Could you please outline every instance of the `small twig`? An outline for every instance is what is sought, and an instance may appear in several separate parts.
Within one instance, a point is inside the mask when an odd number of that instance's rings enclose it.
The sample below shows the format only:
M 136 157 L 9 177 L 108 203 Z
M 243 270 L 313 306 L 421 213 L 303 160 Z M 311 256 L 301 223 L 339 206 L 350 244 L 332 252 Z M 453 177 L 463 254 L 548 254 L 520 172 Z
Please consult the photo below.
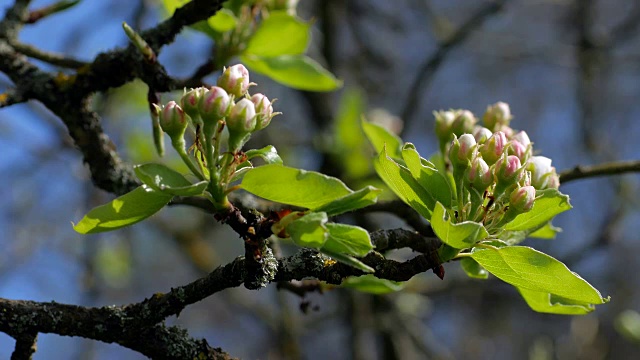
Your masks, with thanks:
M 74 69 L 78 69 L 89 64 L 90 63 L 82 61 L 60 54 L 43 51 L 33 46 L 15 41 L 11 43 L 11 44 L 16 51 L 29 57 L 34 58 L 53 65 L 66 68 Z
M 80 2 L 80 0 L 62 0 L 57 2 L 39 9 L 31 11 L 25 23 L 32 24 L 43 18 L 51 15 L 65 10 L 72 7 Z
M 561 185 L 570 181 L 587 178 L 602 176 L 614 175 L 632 172 L 640 172 L 640 160 L 631 161 L 609 162 L 597 165 L 587 166 L 577 166 L 572 169 L 566 170 L 559 174 Z
M 447 55 L 457 46 L 463 42 L 479 27 L 491 16 L 499 12 L 503 7 L 506 1 L 500 0 L 488 4 L 482 7 L 469 17 L 469 19 L 463 24 L 446 40 L 439 46 L 437 50 L 424 64 L 418 71 L 418 74 L 415 79 L 408 92 L 407 101 L 401 114 L 401 119 L 408 124 L 416 111 L 421 98 L 432 79 Z M 405 125 L 404 129 L 410 128 Z
M 37 349 L 37 333 L 25 332 L 16 337 L 16 344 L 13 352 L 11 356 L 11 360 L 31 360 L 33 355 Z

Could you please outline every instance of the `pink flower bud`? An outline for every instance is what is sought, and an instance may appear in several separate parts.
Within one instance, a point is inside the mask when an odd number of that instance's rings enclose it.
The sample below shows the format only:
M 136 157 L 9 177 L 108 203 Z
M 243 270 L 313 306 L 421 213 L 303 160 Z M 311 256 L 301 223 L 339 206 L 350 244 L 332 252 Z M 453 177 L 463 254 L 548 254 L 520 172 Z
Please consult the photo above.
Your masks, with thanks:
M 536 195 L 536 189 L 532 186 L 525 186 L 517 189 L 513 191 L 510 195 L 510 208 L 522 213 L 530 211 L 533 207 Z
M 199 118 L 199 103 L 207 89 L 203 87 L 192 89 L 184 94 L 180 101 L 183 110 L 187 114 L 193 119 Z
M 511 140 L 509 144 L 508 152 L 510 155 L 514 155 L 518 157 L 521 161 L 521 162 L 525 162 L 527 159 L 529 154 L 528 149 L 528 148 L 521 144 L 519 141 L 515 140 Z
M 170 101 L 159 110 L 159 120 L 162 130 L 169 135 L 172 139 L 177 138 L 182 138 L 188 123 L 187 116 L 179 105 L 174 101 Z
M 270 122 L 274 115 L 273 112 L 273 108 L 269 99 L 264 95 L 260 93 L 252 95 L 251 100 L 255 106 L 257 117 L 256 130 L 261 130 L 268 126 Z
M 213 86 L 203 94 L 200 99 L 199 106 L 200 115 L 205 123 L 215 124 L 227 115 L 231 101 L 229 96 L 223 88 L 217 86 Z
M 515 156 L 511 155 L 508 156 L 505 154 L 496 162 L 495 167 L 495 175 L 499 182 L 512 183 L 515 178 L 516 181 L 520 180 L 518 175 L 522 173 L 522 166 L 519 158 Z
M 473 113 L 467 110 L 459 110 L 457 113 L 455 118 L 452 123 L 451 128 L 452 132 L 457 136 L 461 136 L 466 133 L 472 133 L 477 120 L 473 114 Z
M 492 136 L 492 132 L 488 129 L 484 127 L 480 126 L 476 126 L 473 133 L 477 143 L 482 144 Z
M 495 163 L 502 155 L 505 150 L 507 143 L 507 139 L 504 133 L 500 131 L 498 131 L 491 136 L 486 142 L 479 147 L 479 151 L 487 163 L 491 165 Z
M 463 134 L 459 139 L 455 138 L 454 139 L 451 147 L 449 153 L 450 160 L 453 165 L 457 167 L 469 167 L 470 162 L 473 158 L 474 151 L 477 147 L 475 139 L 471 134 Z
M 531 185 L 535 187 L 536 189 L 541 190 L 552 187 L 556 189 L 559 184 L 559 180 L 554 167 L 550 165 L 552 161 L 550 158 L 542 156 L 533 156 L 528 160 L 527 168 L 531 173 Z
M 252 132 L 256 126 L 256 113 L 255 106 L 249 99 L 243 98 L 234 105 L 231 110 L 227 120 L 227 125 L 230 132 L 244 134 Z
M 510 139 L 517 141 L 525 147 L 528 147 L 531 143 L 531 142 L 526 132 L 525 131 L 521 131 L 517 133 Z
M 471 166 L 468 170 L 467 177 L 467 181 L 476 189 L 481 192 L 483 191 L 494 182 L 493 175 L 487 163 L 480 157 L 475 157 L 471 164 Z
M 485 127 L 486 127 L 493 131 L 498 131 L 501 126 L 508 126 L 512 117 L 509 105 L 503 102 L 499 102 L 489 106 L 483 116 L 483 120 Z
M 241 64 L 237 64 L 225 69 L 222 75 L 218 78 L 217 85 L 226 90 L 230 95 L 234 95 L 237 99 L 245 95 L 248 89 L 251 84 L 249 80 L 249 71 Z

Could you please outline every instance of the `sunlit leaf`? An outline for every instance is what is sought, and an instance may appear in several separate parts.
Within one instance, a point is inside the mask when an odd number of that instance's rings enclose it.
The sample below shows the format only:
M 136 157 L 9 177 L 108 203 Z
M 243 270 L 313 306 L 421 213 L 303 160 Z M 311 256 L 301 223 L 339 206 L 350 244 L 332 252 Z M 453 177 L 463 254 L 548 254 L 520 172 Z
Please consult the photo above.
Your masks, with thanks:
M 249 40 L 246 48 L 243 54 L 265 57 L 274 57 L 282 55 L 298 55 L 304 53 L 308 45 L 310 38 L 310 27 L 311 25 L 294 16 L 289 15 L 286 11 L 274 11 L 269 14 L 269 17 L 263 20 Z
M 376 203 L 378 195 L 382 190 L 369 186 L 364 187 L 364 188 L 332 201 L 313 210 L 325 212 L 330 216 L 333 216 L 347 212 L 356 210 Z
M 377 173 L 392 191 L 403 201 L 427 219 L 431 218 L 431 213 L 428 204 L 436 203 L 431 196 L 413 177 L 408 169 L 400 165 L 388 156 L 384 147 L 378 156 L 374 161 L 374 167 Z
M 327 223 L 326 227 L 328 230 L 328 238 L 322 249 L 334 252 L 357 256 L 361 257 L 367 255 L 373 248 L 368 232 L 362 228 L 355 226 L 343 224 Z
M 283 162 L 277 152 L 276 148 L 272 145 L 268 145 L 263 148 L 259 149 L 253 149 L 246 152 L 245 154 L 249 160 L 258 157 L 262 158 L 267 164 L 282 164 Z
M 315 248 L 321 248 L 325 243 L 328 237 L 328 230 L 326 226 L 327 224 L 328 218 L 326 213 L 318 212 L 312 212 L 292 222 L 286 226 L 286 231 L 297 246 Z
M 526 230 L 536 228 L 549 221 L 557 215 L 572 208 L 568 196 L 561 193 L 556 189 L 545 189 L 547 190 L 537 191 L 533 208 L 529 211 L 518 216 L 512 221 L 505 226 L 505 230 Z
M 565 302 L 570 300 L 590 304 L 601 304 L 607 302 L 592 285 L 568 269 L 566 265 L 550 256 L 529 247 L 519 246 L 509 246 L 500 248 L 490 249 L 473 248 L 472 258 L 494 275 L 504 281 L 520 289 L 552 294 L 564 298 Z
M 315 61 L 305 55 L 284 55 L 272 57 L 262 57 L 254 55 L 241 55 L 242 62 L 253 71 L 264 75 L 282 84 L 299 90 L 318 91 L 332 91 L 342 87 L 342 81 L 339 80 L 332 74 Z
M 381 153 L 385 149 L 388 156 L 396 160 L 402 159 L 402 140 L 397 135 L 393 134 L 383 127 L 379 125 L 367 122 L 363 118 L 361 122 L 365 134 L 377 153 Z
M 173 196 L 194 196 L 201 195 L 208 185 L 208 181 L 203 181 L 193 184 L 189 181 L 181 174 L 161 164 L 151 163 L 135 166 L 134 170 L 139 179 L 146 185 L 155 190 Z
M 466 221 L 459 223 L 453 223 L 446 210 L 443 205 L 438 202 L 435 207 L 430 222 L 433 230 L 440 240 L 454 248 L 459 249 L 469 248 L 479 241 L 484 239 L 488 236 L 488 232 L 481 223 L 470 221 Z
M 117 198 L 106 204 L 97 207 L 93 209 L 82 218 L 74 227 L 75 231 L 82 234 L 89 234 L 115 230 L 127 226 L 134 224 L 154 214 L 160 210 L 171 200 L 172 196 L 151 189 L 145 186 L 141 186 L 128 193 Z
M 420 156 L 416 150 L 414 144 L 408 143 L 403 146 L 402 155 L 407 167 L 410 171 L 412 175 L 425 190 L 437 201 L 441 203 L 449 209 L 452 205 L 452 194 L 449 183 L 443 174 L 437 170 L 434 164 Z
M 574 301 L 553 295 L 549 293 L 526 289 L 518 288 L 518 290 L 531 309 L 537 312 L 546 313 L 570 315 L 579 315 L 586 314 L 595 310 L 595 306 L 589 303 Z
M 461 267 L 470 278 L 484 279 L 488 279 L 488 272 L 473 259 L 469 257 L 465 257 L 460 260 Z

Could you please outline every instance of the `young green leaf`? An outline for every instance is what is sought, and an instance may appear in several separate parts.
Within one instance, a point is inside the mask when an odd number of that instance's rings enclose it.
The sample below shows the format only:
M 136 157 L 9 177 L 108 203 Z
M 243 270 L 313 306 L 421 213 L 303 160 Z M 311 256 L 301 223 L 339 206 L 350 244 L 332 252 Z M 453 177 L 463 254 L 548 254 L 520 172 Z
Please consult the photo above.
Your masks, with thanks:
M 316 91 L 320 92 L 336 90 L 342 86 L 342 81 L 338 79 L 332 74 L 315 61 L 305 55 L 284 55 L 272 57 L 264 57 L 246 54 L 241 56 L 242 62 L 253 71 L 269 77 L 275 81 L 290 87 L 301 90 Z
M 181 174 L 161 164 L 150 163 L 136 166 L 135 165 L 134 170 L 139 179 L 146 185 L 152 189 L 173 196 L 194 196 L 201 195 L 208 185 L 208 181 L 203 181 L 193 184 Z
M 533 208 L 529 211 L 518 216 L 512 221 L 505 226 L 505 230 L 526 230 L 536 228 L 549 221 L 557 215 L 572 208 L 568 196 L 561 193 L 556 189 L 545 189 L 547 190 L 537 191 Z
M 311 25 L 302 21 L 298 18 L 290 15 L 285 11 L 274 11 L 269 14 L 269 17 L 263 20 L 249 40 L 246 48 L 243 54 L 267 57 L 274 57 L 282 55 L 298 55 L 304 53 L 310 40 L 310 29 Z
M 253 149 L 246 152 L 245 154 L 249 160 L 258 157 L 262 158 L 267 164 L 283 164 L 282 160 L 278 154 L 276 149 L 273 145 L 268 145 L 263 148 L 259 149 Z
M 339 179 L 327 176 L 317 172 L 301 170 L 276 164 L 269 164 L 249 170 L 244 177 L 240 187 L 255 195 L 272 201 L 311 209 L 315 209 L 352 193 L 350 189 Z
M 106 204 L 97 207 L 88 212 L 74 227 L 75 231 L 82 234 L 89 234 L 110 231 L 134 224 L 154 214 L 161 209 L 171 200 L 172 196 L 151 189 L 143 185 L 126 194 L 119 197 Z
M 331 202 L 314 209 L 314 211 L 319 211 L 326 212 L 329 216 L 333 216 L 347 212 L 356 210 L 376 203 L 377 197 L 382 190 L 367 185 L 366 187 L 337 199 Z
M 590 304 L 601 304 L 607 302 L 593 286 L 567 268 L 566 265 L 550 256 L 529 247 L 519 246 L 509 246 L 501 248 L 489 249 L 474 248 L 471 257 L 492 274 L 517 288 L 552 294 L 573 301 Z
M 433 208 L 435 201 L 433 198 L 413 177 L 408 169 L 400 165 L 387 155 L 385 147 L 383 148 L 378 156 L 374 161 L 374 167 L 377 173 L 392 191 L 403 201 L 427 219 L 431 218 L 431 211 L 428 209 Z
M 329 231 L 327 240 L 322 248 L 337 253 L 343 253 L 360 257 L 367 255 L 373 248 L 368 232 L 362 228 L 355 226 L 343 224 L 327 223 L 326 227 Z
M 529 237 L 543 239 L 554 239 L 557 233 L 562 231 L 562 229 L 554 226 L 549 222 L 545 224 L 545 225 L 528 235 Z
M 488 272 L 473 259 L 469 257 L 465 257 L 460 260 L 461 267 L 470 278 L 484 279 L 488 279 Z
M 379 155 L 386 147 L 386 152 L 388 156 L 395 160 L 402 159 L 402 140 L 396 135 L 391 133 L 386 129 L 379 125 L 367 122 L 363 118 L 361 122 L 365 134 L 375 150 Z
M 231 10 L 222 8 L 216 14 L 208 19 L 207 23 L 211 28 L 217 32 L 222 33 L 233 29 L 236 27 L 238 20 L 235 16 Z
M 431 194 L 436 201 L 438 201 L 448 208 L 452 207 L 452 193 L 448 181 L 436 168 L 434 164 L 420 156 L 417 151 L 414 145 L 410 143 L 406 143 L 403 147 L 402 152 L 402 156 L 408 168 L 413 176 L 424 189 Z
M 570 315 L 579 315 L 586 314 L 595 310 L 594 304 L 574 301 L 557 296 L 544 292 L 520 288 L 517 288 L 520 293 L 531 309 L 537 312 L 546 313 Z
M 344 254 L 331 251 L 332 250 L 321 248 L 320 252 L 332 258 L 337 261 L 345 264 L 360 270 L 364 272 L 371 273 L 375 272 L 375 270 L 354 257 L 349 256 Z
M 312 212 L 292 222 L 286 226 L 286 231 L 297 245 L 302 247 L 317 248 L 321 248 L 327 240 L 328 234 L 327 224 L 328 218 L 326 213 L 316 212 Z
M 489 235 L 487 231 L 481 223 L 470 221 L 466 221 L 456 224 L 452 223 L 452 219 L 448 217 L 446 210 L 442 204 L 438 202 L 435 207 L 430 222 L 433 230 L 440 240 L 454 248 L 461 249 L 472 247 L 477 242 L 484 239 Z
M 405 284 L 404 282 L 395 282 L 390 280 L 378 278 L 371 274 L 359 276 L 353 276 L 349 277 L 342 282 L 341 287 L 350 288 L 363 292 L 377 295 L 381 295 L 399 291 L 403 289 Z

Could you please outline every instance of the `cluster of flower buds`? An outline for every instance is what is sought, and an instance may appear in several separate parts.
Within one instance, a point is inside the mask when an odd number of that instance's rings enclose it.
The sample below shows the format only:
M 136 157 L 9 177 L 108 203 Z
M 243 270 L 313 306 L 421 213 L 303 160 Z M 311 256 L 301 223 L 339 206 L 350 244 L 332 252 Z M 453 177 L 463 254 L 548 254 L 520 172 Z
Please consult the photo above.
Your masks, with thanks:
M 509 126 L 512 117 L 509 105 L 501 101 L 488 107 L 482 118 L 482 125 L 478 124 L 477 118 L 468 110 L 459 110 L 439 111 L 434 113 L 436 122 L 435 130 L 446 164 L 451 168 L 456 186 L 459 219 L 483 222 L 489 229 L 533 208 L 537 190 L 559 187 L 559 178 L 549 158 L 542 156 L 532 156 L 532 143 L 525 131 L 517 132 Z
M 228 151 L 235 152 L 239 151 L 253 132 L 263 129 L 268 126 L 274 116 L 278 114 L 273 111 L 272 103 L 265 95 L 257 93 L 252 96 L 248 93 L 250 86 L 255 84 L 250 82 L 248 71 L 241 63 L 224 69 L 215 86 L 209 88 L 201 87 L 186 91 L 180 101 L 181 107 L 173 101 L 158 109 L 160 116 L 160 123 L 163 129 L 172 139 L 184 137 L 184 131 L 188 122 L 194 126 L 199 137 L 205 143 L 212 141 L 211 137 L 216 136 L 215 129 L 223 130 L 219 122 L 224 122 L 229 133 Z

